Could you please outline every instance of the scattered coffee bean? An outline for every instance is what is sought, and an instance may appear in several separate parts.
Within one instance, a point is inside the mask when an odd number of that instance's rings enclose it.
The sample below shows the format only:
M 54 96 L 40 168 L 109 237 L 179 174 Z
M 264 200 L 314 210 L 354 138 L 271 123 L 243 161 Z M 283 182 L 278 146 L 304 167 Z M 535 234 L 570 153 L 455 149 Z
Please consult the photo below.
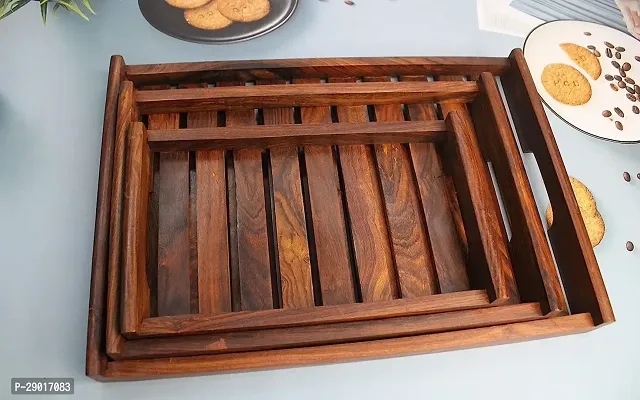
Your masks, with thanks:
M 606 47 L 610 48 L 614 48 L 614 46 L 610 43 L 606 41 L 604 43 Z
M 626 78 L 626 72 L 621 68 L 620 67 L 619 72 L 620 76 L 624 78 L 625 76 Z
M 625 71 L 629 71 L 631 68 L 631 67 L 630 63 L 626 62 L 622 65 L 622 69 Z
M 635 82 L 632 78 L 628 77 L 624 79 L 625 82 L 632 85 L 636 83 Z
M 640 173 L 639 173 L 636 175 L 637 179 L 639 179 L 640 181 Z
M 615 47 L 616 50 L 620 52 L 624 52 L 625 50 L 625 48 L 621 46 L 619 46 Z
M 634 245 L 631 241 L 627 241 L 626 244 L 626 249 L 629 251 L 633 251 L 634 249 Z
M 614 79 L 612 75 L 608 74 L 607 74 L 604 76 L 607 81 L 612 81 Z
M 603 116 L 606 117 L 610 117 L 612 115 L 611 111 L 607 110 L 604 110 L 602 113 Z
M 635 56 L 635 60 L 639 62 L 640 62 L 640 56 Z
M 623 81 L 619 81 L 617 84 L 619 88 L 624 88 L 626 87 L 626 83 Z
M 616 75 L 614 76 L 615 80 L 620 81 L 622 81 L 622 77 L 618 75 Z
M 594 50 L 593 53 L 596 57 L 601 57 L 601 53 L 597 50 Z
M 613 60 L 612 62 L 611 60 L 611 64 L 617 69 L 621 68 L 620 67 L 620 65 L 617 61 Z
M 624 117 L 624 113 L 623 112 L 619 107 L 615 107 L 614 110 L 618 116 L 619 115 L 620 117 Z
M 611 50 L 610 48 L 606 48 L 605 53 L 608 58 L 612 58 L 613 55 Z
M 626 88 L 624 89 L 626 89 L 628 93 L 632 94 L 636 94 L 635 90 L 630 86 L 626 86 Z
M 630 182 L 631 178 L 629 173 L 625 171 L 624 173 L 623 171 L 623 178 L 626 182 Z
M 632 105 L 632 110 L 634 114 L 640 114 L 640 108 L 638 106 L 634 105 L 633 107 Z M 640 174 L 639 175 L 640 177 Z
M 351 6 L 354 5 L 356 4 L 353 1 L 349 0 L 345 0 L 344 3 Z
M 623 130 L 623 126 L 621 122 L 617 121 L 615 123 L 616 128 L 621 131 Z
M 636 84 L 634 86 L 634 91 L 635 89 L 636 93 L 640 93 L 640 86 Z
M 591 33 L 587 31 L 585 31 L 584 34 L 586 36 L 591 36 Z
M 637 99 L 635 95 L 628 93 L 627 92 L 626 96 L 631 102 L 635 102 Z
M 617 84 L 611 83 L 610 85 L 611 89 L 615 90 L 613 91 L 617 91 L 619 90 L 617 86 L 615 85 Z
M 596 49 L 594 45 L 588 45 L 587 48 L 591 50 L 595 50 Z
M 617 59 L 621 59 L 621 53 L 619 52 L 615 52 L 615 58 Z

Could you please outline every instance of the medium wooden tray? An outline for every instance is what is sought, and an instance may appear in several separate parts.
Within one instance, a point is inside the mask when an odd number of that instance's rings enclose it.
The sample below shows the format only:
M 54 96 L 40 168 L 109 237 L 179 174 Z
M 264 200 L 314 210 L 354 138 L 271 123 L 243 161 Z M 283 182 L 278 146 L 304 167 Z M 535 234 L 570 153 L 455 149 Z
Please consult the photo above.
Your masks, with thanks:
M 515 50 L 509 58 L 402 58 L 289 60 L 126 66 L 121 57 L 113 56 L 107 95 L 98 198 L 87 347 L 87 374 L 103 380 L 285 365 L 400 354 L 584 331 L 615 319 L 561 159 L 520 50 Z M 558 221 L 548 235 L 558 264 L 556 269 L 498 85 L 502 85 L 522 149 L 534 152 Z M 509 220 L 503 222 L 497 201 L 500 195 Z M 498 192 L 491 183 L 490 168 L 495 176 Z

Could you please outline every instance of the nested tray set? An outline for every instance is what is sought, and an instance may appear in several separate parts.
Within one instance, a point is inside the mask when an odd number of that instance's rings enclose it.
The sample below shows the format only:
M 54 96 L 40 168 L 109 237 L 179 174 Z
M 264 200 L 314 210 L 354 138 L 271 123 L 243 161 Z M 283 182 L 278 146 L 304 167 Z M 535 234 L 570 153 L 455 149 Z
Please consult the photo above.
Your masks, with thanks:
M 276 60 L 145 65 L 126 65 L 120 56 L 112 57 L 107 93 L 100 168 L 87 343 L 87 374 L 97 379 L 115 380 L 311 364 L 431 352 L 582 332 L 614 321 L 614 315 L 564 165 L 520 48 L 506 58 L 427 57 Z M 534 154 L 554 211 L 554 224 L 546 236 L 519 150 Z

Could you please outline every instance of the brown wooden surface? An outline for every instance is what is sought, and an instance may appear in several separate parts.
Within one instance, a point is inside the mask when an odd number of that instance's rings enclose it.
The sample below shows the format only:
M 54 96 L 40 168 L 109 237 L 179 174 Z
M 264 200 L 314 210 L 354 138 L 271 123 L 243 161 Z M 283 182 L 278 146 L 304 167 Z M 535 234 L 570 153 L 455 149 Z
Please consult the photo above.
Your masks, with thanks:
M 127 76 L 137 85 L 194 83 L 199 82 L 275 79 L 288 80 L 295 78 L 322 78 L 364 76 L 447 74 L 451 75 L 476 74 L 487 71 L 499 76 L 510 66 L 507 58 L 487 57 L 366 57 L 364 58 L 331 58 L 268 60 L 224 61 L 163 64 L 131 65 L 126 67 Z
M 338 147 L 340 164 L 344 182 L 344 187 L 359 281 L 361 295 L 363 302 L 387 300 L 399 297 L 390 239 L 388 233 L 383 197 L 379 182 L 373 149 L 366 145 L 350 145 Z M 368 121 L 366 106 L 337 106 L 338 123 L 363 123 Z M 339 82 L 356 82 L 351 77 Z M 338 84 L 335 79 L 331 79 L 331 85 Z
M 453 311 L 485 307 L 490 304 L 485 290 L 472 290 L 470 291 L 426 296 L 421 298 L 400 299 L 376 302 L 326 306 L 304 309 L 293 309 L 271 310 L 248 312 L 237 312 L 211 316 L 199 315 L 189 315 L 170 317 L 163 317 L 146 319 L 141 325 L 137 333 L 139 337 L 158 335 L 174 335 L 200 333 L 210 333 L 292 326 L 318 325 L 330 323 L 371 320 L 375 319 Z
M 466 256 L 463 251 L 463 246 L 456 230 L 456 216 L 461 221 L 460 212 L 457 203 L 450 202 L 446 182 L 439 155 L 435 144 L 425 143 L 410 143 L 409 147 L 426 223 L 439 285 L 441 293 L 447 293 L 468 290 L 470 286 L 467 275 L 465 261 Z M 433 103 L 407 104 L 407 113 L 411 121 L 434 121 L 438 119 Z M 415 77 L 400 77 L 400 80 L 427 80 L 425 75 Z
M 350 262 L 349 245 L 350 238 L 347 233 L 343 208 L 337 162 L 331 146 L 304 146 L 304 153 L 311 211 L 312 225 L 321 298 L 321 304 L 326 306 L 353 303 L 357 300 L 354 290 L 353 275 Z M 331 111 L 329 107 L 302 107 L 300 111 L 302 124 L 310 124 L 316 133 L 322 127 L 332 127 L 338 129 L 346 129 L 347 124 L 332 124 Z M 318 79 L 294 80 L 294 84 L 319 83 Z
M 511 229 L 509 248 L 521 301 L 526 302 L 536 301 L 540 303 L 543 311 L 552 315 L 567 314 L 568 310 L 552 256 L 546 238 L 520 153 L 511 128 L 494 76 L 489 73 L 482 73 L 479 80 L 480 91 L 471 107 L 478 139 L 482 148 L 486 150 L 489 159 L 493 165 L 498 185 L 502 194 Z
M 568 303 L 572 313 L 590 312 L 596 325 L 613 322 L 615 318 L 599 268 L 592 248 L 559 150 L 526 63 L 521 49 L 515 49 L 510 56 L 512 67 L 502 79 L 502 83 L 506 97 L 509 102 L 514 125 L 521 142 L 526 142 L 526 147 L 534 153 L 554 212 L 554 222 L 549 234 L 554 254 L 562 280 Z
M 196 177 L 195 181 L 197 249 L 197 263 L 198 313 L 203 314 L 213 314 L 231 312 L 231 300 L 229 254 L 227 227 L 227 211 L 225 155 L 223 151 L 217 150 L 200 150 L 195 152 L 195 161 Z M 187 113 L 187 129 L 204 129 L 217 127 L 218 123 L 217 112 Z
M 439 289 L 428 235 L 423 217 L 416 183 L 408 148 L 400 143 L 387 143 L 374 146 L 379 177 L 384 198 L 387 218 L 401 297 L 405 298 L 416 297 L 437 293 Z M 395 105 L 378 105 L 374 106 L 376 122 L 404 122 L 404 117 L 400 103 Z M 387 76 L 383 78 L 365 78 L 365 82 L 374 81 L 391 81 Z
M 104 376 L 111 379 L 138 378 L 171 375 L 198 374 L 216 372 L 283 367 L 388 357 L 486 346 L 586 332 L 594 328 L 590 314 L 579 314 L 519 323 L 457 331 L 380 340 L 301 348 L 201 356 L 153 359 L 149 360 L 127 360 L 110 362 Z
M 192 335 L 180 337 L 145 339 L 128 341 L 124 344 L 121 359 L 168 357 L 179 357 L 208 354 L 215 354 L 285 348 L 345 343 L 441 332 L 447 332 L 535 320 L 544 318 L 537 303 L 521 304 L 416 316 L 401 317 L 375 320 L 311 326 L 224 333 L 212 335 Z
M 87 376 L 97 377 L 103 374 L 107 364 L 107 359 L 105 353 L 106 323 L 106 308 L 107 298 L 106 293 L 108 277 L 109 244 L 111 201 L 113 179 L 112 175 L 119 93 L 121 85 L 125 72 L 125 64 L 122 56 L 112 56 L 110 62 L 107 85 L 103 126 L 98 183 L 91 272 L 86 349 L 85 370 Z
M 122 288 L 121 307 L 122 311 L 120 332 L 125 333 L 134 333 L 143 319 L 149 317 L 149 290 L 146 272 L 146 245 L 147 225 L 146 221 L 148 196 L 148 170 L 150 166 L 150 154 L 146 139 L 146 129 L 142 122 L 131 122 L 127 134 L 128 145 L 127 154 L 124 200 L 122 247 L 122 262 L 121 266 L 122 280 Z
M 326 84 L 247 86 L 231 87 L 201 88 L 136 91 L 136 101 L 141 113 L 208 111 L 218 109 L 305 106 L 352 105 L 413 103 L 427 101 L 438 101 L 453 99 L 464 102 L 471 101 L 477 92 L 478 87 L 476 82 L 429 82 L 375 83 L 359 84 L 348 82 L 334 84 L 330 89 Z
M 235 206 L 237 214 L 237 243 L 229 244 L 238 248 L 238 261 L 240 306 L 241 310 L 262 310 L 274 308 L 267 228 L 267 212 L 265 202 L 265 191 L 261 150 L 254 149 L 242 149 L 233 152 L 233 158 L 235 177 Z M 250 125 L 256 125 L 255 112 L 252 108 L 245 110 L 226 111 L 226 126 L 230 127 Z M 214 89 L 221 90 L 227 88 L 222 86 Z
M 451 143 L 448 152 L 452 159 L 454 179 L 467 234 L 469 238 L 469 248 L 470 274 L 476 281 L 474 287 L 486 288 L 492 301 L 497 304 L 518 302 L 518 295 L 506 243 L 506 237 L 499 227 L 502 223 L 497 201 L 491 201 L 495 194 L 470 120 L 467 113 L 461 114 L 457 111 L 449 111 L 446 122 L 455 141 Z
M 254 147 L 259 148 L 282 146 L 330 145 L 355 144 L 427 142 L 443 141 L 446 129 L 443 121 L 430 121 L 426 122 L 386 122 L 370 123 L 318 124 L 282 126 L 263 125 L 243 128 L 235 127 L 207 129 L 203 128 L 197 129 L 162 130 L 149 131 L 149 144 L 154 151 L 244 148 Z M 272 112 L 268 109 L 264 112 Z

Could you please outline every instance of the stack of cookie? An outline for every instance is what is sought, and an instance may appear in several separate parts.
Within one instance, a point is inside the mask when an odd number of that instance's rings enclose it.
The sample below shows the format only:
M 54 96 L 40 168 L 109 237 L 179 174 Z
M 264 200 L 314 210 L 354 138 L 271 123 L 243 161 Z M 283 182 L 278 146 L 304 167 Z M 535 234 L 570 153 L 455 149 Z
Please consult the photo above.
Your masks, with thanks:
M 211 30 L 222 29 L 230 25 L 234 22 L 251 22 L 259 20 L 265 17 L 270 12 L 270 4 L 269 0 L 164 0 L 171 6 L 184 9 L 184 18 L 188 24 L 200 29 Z

